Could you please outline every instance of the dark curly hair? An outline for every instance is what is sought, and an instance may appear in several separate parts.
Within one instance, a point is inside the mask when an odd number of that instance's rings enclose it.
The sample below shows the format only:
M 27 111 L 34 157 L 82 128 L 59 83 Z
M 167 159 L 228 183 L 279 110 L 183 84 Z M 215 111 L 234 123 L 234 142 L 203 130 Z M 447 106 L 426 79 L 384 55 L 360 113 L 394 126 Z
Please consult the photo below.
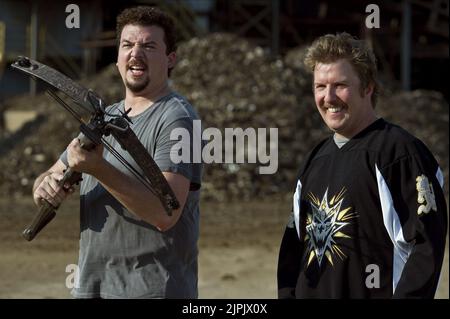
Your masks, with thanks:
M 127 25 L 134 25 L 147 26 L 156 25 L 160 27 L 164 30 L 164 39 L 166 46 L 166 54 L 176 51 L 176 36 L 174 22 L 170 16 L 156 7 L 142 6 L 138 6 L 136 7 L 128 8 L 122 11 L 117 17 L 116 34 L 117 32 L 117 44 L 120 45 L 120 39 L 123 28 Z

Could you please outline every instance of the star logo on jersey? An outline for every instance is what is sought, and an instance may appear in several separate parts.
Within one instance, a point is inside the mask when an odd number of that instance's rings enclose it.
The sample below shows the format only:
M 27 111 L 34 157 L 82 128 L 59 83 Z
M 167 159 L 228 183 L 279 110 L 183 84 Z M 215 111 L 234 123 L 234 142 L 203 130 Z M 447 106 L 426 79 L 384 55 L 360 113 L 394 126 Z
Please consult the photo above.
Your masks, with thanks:
M 420 217 L 423 213 L 427 214 L 432 210 L 437 211 L 437 209 L 434 192 L 432 185 L 426 176 L 422 174 L 416 178 L 416 187 L 418 194 L 418 198 L 417 200 L 419 204 L 421 204 L 418 208 L 417 212 Z
M 334 266 L 333 260 L 336 256 L 343 260 L 346 256 L 336 242 L 336 238 L 351 238 L 344 231 L 345 226 L 349 225 L 351 219 L 357 217 L 356 213 L 351 213 L 351 206 L 341 210 L 341 207 L 344 199 L 345 187 L 328 201 L 328 187 L 321 201 L 318 197 L 311 193 L 308 194 L 309 200 L 312 210 L 307 216 L 306 225 L 306 232 L 305 241 L 309 240 L 308 249 L 309 253 L 307 267 L 315 257 L 320 267 L 325 257 L 332 266 Z

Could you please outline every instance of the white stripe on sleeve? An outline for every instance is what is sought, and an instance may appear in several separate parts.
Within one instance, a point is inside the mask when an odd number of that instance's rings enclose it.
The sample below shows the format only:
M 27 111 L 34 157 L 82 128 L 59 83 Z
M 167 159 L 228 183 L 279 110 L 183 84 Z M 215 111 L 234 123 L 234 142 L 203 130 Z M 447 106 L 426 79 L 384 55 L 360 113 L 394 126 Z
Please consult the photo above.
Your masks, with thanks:
M 401 276 L 403 269 L 412 250 L 414 243 L 409 243 L 404 239 L 402 227 L 399 218 L 398 214 L 395 210 L 391 193 L 385 180 L 378 168 L 376 164 L 375 166 L 378 188 L 383 217 L 384 225 L 394 246 L 393 257 L 393 292 L 395 292 L 396 287 Z
M 293 206 L 294 220 L 298 236 L 301 238 L 300 233 L 299 221 L 300 213 L 300 205 L 301 193 L 302 185 L 300 181 L 299 179 L 296 188 L 296 190 L 293 197 Z

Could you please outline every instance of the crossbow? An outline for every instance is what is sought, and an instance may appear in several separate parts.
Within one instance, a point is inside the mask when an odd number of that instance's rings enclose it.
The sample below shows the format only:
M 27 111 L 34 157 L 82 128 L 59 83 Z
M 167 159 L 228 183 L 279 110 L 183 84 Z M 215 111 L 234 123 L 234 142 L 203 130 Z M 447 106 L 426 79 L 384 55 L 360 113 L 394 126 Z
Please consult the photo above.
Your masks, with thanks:
M 121 163 L 146 187 L 158 198 L 168 215 L 172 216 L 172 211 L 179 208 L 179 203 L 168 183 L 157 165 L 130 127 L 131 120 L 127 115 L 130 110 L 116 114 L 111 114 L 106 111 L 104 101 L 93 91 L 82 86 L 53 68 L 23 56 L 19 56 L 17 60 L 11 65 L 14 69 L 21 71 L 37 80 L 43 81 L 48 87 L 47 92 L 53 98 L 80 122 L 80 133 L 78 137 L 82 148 L 90 150 L 101 143 Z M 25 239 L 30 241 L 55 217 L 58 207 L 54 207 L 47 201 L 43 199 L 43 203 L 29 226 L 21 233 Z M 110 135 L 116 139 L 123 149 L 127 151 L 145 175 L 143 175 L 134 167 L 116 150 L 109 144 L 105 137 Z M 64 172 L 63 178 L 57 183 L 65 189 L 64 185 L 71 186 L 80 182 L 82 174 L 73 170 L 69 167 Z M 80 107 L 83 111 L 89 115 L 90 119 L 86 120 L 77 109 L 65 102 L 56 92 L 61 91 Z

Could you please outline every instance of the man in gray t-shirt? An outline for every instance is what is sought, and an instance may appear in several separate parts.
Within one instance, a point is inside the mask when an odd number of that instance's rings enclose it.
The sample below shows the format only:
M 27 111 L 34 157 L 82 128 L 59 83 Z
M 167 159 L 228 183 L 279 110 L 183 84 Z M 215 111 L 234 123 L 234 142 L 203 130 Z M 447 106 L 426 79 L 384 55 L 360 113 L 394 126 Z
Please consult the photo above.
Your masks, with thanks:
M 33 189 L 34 200 L 39 206 L 43 198 L 57 207 L 70 192 L 56 185 L 64 170 L 69 167 L 84 174 L 81 185 L 79 273 L 72 294 L 78 298 L 194 298 L 198 297 L 197 282 L 197 244 L 199 228 L 199 195 L 201 183 L 201 164 L 192 161 L 194 131 L 194 122 L 198 117 L 190 104 L 181 96 L 171 91 L 168 84 L 168 76 L 176 61 L 173 21 L 157 8 L 139 7 L 124 10 L 118 17 L 117 22 L 119 48 L 117 65 L 126 89 L 125 100 L 107 107 L 108 114 L 118 114 L 127 110 L 132 121 L 131 128 L 158 165 L 180 203 L 180 208 L 173 211 L 173 216 L 168 216 L 157 198 L 146 188 L 114 157 L 100 146 L 90 152 L 81 148 L 78 139 L 73 140 L 57 162 L 46 172 L 36 179 Z M 171 140 L 171 133 L 176 129 L 182 129 L 190 133 L 190 162 L 174 163 L 170 158 L 177 140 Z M 139 167 L 111 136 L 106 141 L 140 172 Z

